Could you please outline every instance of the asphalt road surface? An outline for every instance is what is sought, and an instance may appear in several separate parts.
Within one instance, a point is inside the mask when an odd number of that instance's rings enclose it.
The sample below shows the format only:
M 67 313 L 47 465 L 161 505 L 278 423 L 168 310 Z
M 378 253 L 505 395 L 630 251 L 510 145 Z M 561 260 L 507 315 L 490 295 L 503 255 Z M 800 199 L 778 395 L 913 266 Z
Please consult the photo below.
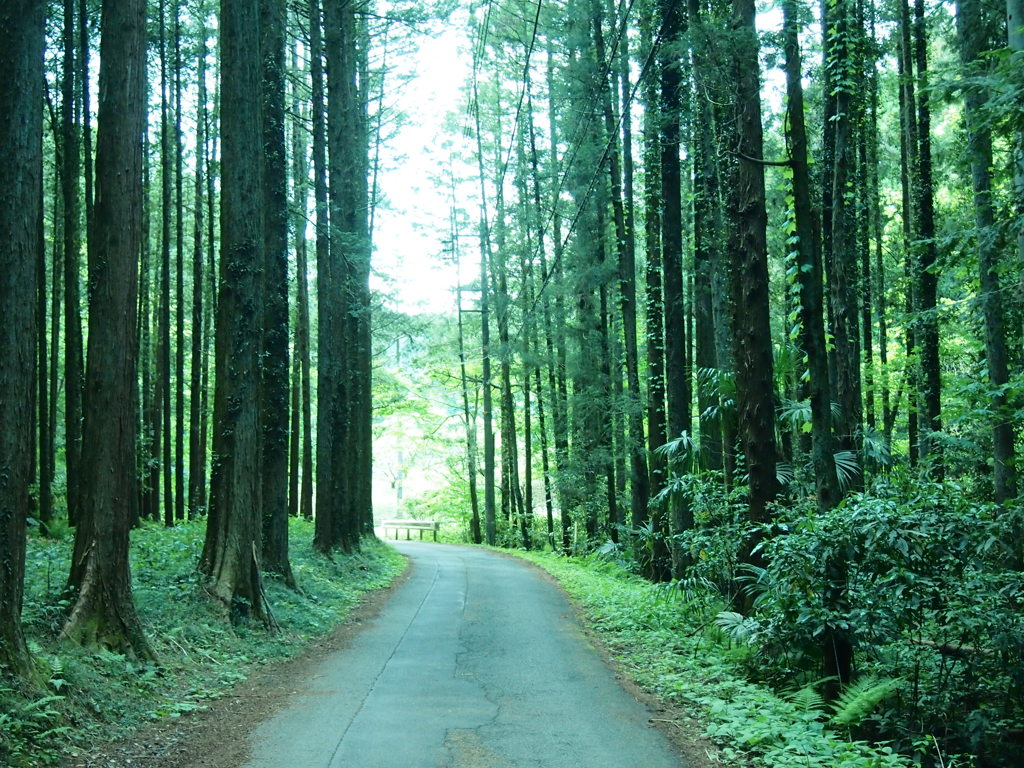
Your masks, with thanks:
M 647 723 L 651 714 L 616 683 L 612 673 L 586 639 L 562 594 L 528 565 L 488 551 L 430 543 L 396 542 L 398 548 L 413 559 L 412 574 L 348 648 L 326 659 L 313 679 L 298 682 L 292 703 L 254 731 L 249 768 L 686 768 L 662 735 Z

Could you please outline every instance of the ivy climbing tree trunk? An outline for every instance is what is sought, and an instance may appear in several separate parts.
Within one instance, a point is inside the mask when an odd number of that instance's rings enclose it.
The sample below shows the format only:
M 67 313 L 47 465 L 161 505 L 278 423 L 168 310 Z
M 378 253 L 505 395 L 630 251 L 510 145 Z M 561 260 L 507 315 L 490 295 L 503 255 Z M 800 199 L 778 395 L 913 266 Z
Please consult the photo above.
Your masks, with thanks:
M 852 0 L 837 0 L 823 3 L 823 33 L 825 44 L 827 90 L 831 97 L 826 100 L 825 143 L 830 151 L 829 164 L 824 183 L 826 187 L 823 208 L 830 209 L 826 219 L 829 229 L 825 239 L 825 269 L 828 276 L 831 324 L 834 348 L 832 359 L 836 382 L 835 393 L 839 408 L 836 423 L 837 447 L 858 454 L 861 436 L 862 408 L 858 311 L 856 232 L 854 188 L 855 142 L 854 128 L 855 92 L 859 86 L 854 43 L 854 24 Z
M 757 30 L 755 26 L 755 4 L 753 0 L 732 0 L 733 55 L 731 75 L 735 90 L 734 134 L 732 144 L 735 157 L 729 196 L 730 228 L 729 245 L 736 402 L 740 445 L 745 456 L 748 479 L 748 520 L 756 524 L 769 522 L 769 506 L 777 494 L 773 358 L 770 328 L 766 230 L 767 221 L 765 197 Z M 756 539 L 744 542 L 741 560 L 758 564 L 762 558 L 755 553 Z

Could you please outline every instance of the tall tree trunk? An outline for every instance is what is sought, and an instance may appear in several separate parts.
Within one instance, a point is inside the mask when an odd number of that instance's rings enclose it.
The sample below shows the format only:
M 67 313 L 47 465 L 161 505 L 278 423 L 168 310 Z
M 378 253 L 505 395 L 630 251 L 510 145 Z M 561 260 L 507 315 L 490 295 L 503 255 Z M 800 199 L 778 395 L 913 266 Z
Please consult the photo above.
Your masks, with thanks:
M 143 205 L 143 226 L 139 286 L 139 312 L 138 319 L 140 342 L 139 364 L 141 369 L 140 446 L 140 473 L 141 481 L 139 514 L 141 518 L 159 520 L 159 487 L 160 473 L 159 442 L 160 416 L 156 403 L 156 384 L 154 380 L 156 369 L 153 319 L 152 264 L 151 229 L 152 193 L 149 131 L 148 123 L 144 134 Z
M 770 329 L 764 179 L 758 50 L 754 0 L 733 0 L 734 55 L 731 75 L 735 86 L 734 147 L 736 158 L 731 182 L 729 251 L 731 260 L 730 291 L 733 309 L 733 343 L 738 430 L 748 475 L 748 519 L 753 524 L 767 523 L 770 519 L 769 506 L 777 494 L 773 359 Z M 741 558 L 744 562 L 761 563 L 761 556 L 755 553 L 756 539 L 744 542 Z
M 786 0 L 783 4 L 783 35 L 789 116 L 787 138 L 790 165 L 793 173 L 792 185 L 801 316 L 800 346 L 807 359 L 811 415 L 812 462 L 814 469 L 818 511 L 826 512 L 841 500 L 833 455 L 831 399 L 824 320 L 824 302 L 821 261 L 814 230 L 807 138 L 805 126 L 797 0 Z
M 491 243 L 487 212 L 487 198 L 483 159 L 483 144 L 477 71 L 479 62 L 474 58 L 473 85 L 473 94 L 476 154 L 481 195 L 479 232 L 480 254 L 480 302 L 482 366 L 484 452 L 484 540 L 490 546 L 495 546 L 497 535 L 495 501 L 495 445 L 493 427 L 493 406 L 491 364 L 490 319 L 491 302 L 490 277 Z
M 540 267 L 544 282 L 553 288 L 545 294 L 545 305 L 551 309 L 551 322 L 546 331 L 546 348 L 549 361 L 549 388 L 552 407 L 552 429 L 554 441 L 556 467 L 560 470 L 568 467 L 569 439 L 568 390 L 567 382 L 564 280 L 563 260 L 564 248 L 560 202 L 561 189 L 557 171 L 559 164 L 558 152 L 559 122 L 554 104 L 549 104 L 548 117 L 550 146 L 549 161 L 551 183 L 550 196 L 553 260 L 550 270 L 546 262 L 544 250 L 540 250 Z M 571 546 L 571 520 L 568 514 L 569 484 L 560 479 L 555 482 L 559 493 L 562 552 L 568 552 Z M 555 87 L 555 72 L 552 52 L 549 48 L 546 67 L 547 89 L 550 94 Z M 550 292 L 554 293 L 553 310 L 547 297 Z M 535 142 L 532 153 L 536 156 Z
M 941 383 L 937 294 L 938 275 L 934 272 L 937 259 L 930 127 L 931 117 L 927 57 L 928 44 L 924 0 L 914 0 L 914 53 L 917 81 L 917 182 L 914 197 L 917 242 L 916 247 L 915 277 L 917 301 L 917 317 L 915 321 L 919 329 L 920 363 L 921 367 L 920 394 L 924 417 L 921 431 L 920 448 L 921 459 L 928 461 L 931 477 L 940 481 L 944 475 L 942 452 L 934 433 L 941 432 Z
M 324 81 L 322 41 L 322 24 L 319 0 L 309 0 L 310 31 L 312 142 L 312 153 L 314 177 L 314 196 L 316 212 L 316 237 L 317 299 L 326 301 L 330 290 L 329 280 L 332 274 L 330 267 L 330 211 L 328 197 Z M 333 518 L 336 512 L 332 502 L 330 475 L 332 469 L 330 449 L 332 434 L 317 421 L 317 477 L 324 480 L 317 485 L 314 545 L 321 552 L 328 553 L 333 547 Z M 334 406 L 334 389 L 319 390 L 319 366 L 331 362 L 329 358 L 318 365 L 318 413 L 328 414 Z M 332 333 L 332 327 L 318 326 L 318 347 L 325 335 Z M 318 310 L 318 320 L 323 318 Z M 322 457 L 326 463 L 319 463 Z
M 828 187 L 822 208 L 830 208 L 825 266 L 828 279 L 834 348 L 835 394 L 839 407 L 836 425 L 836 447 L 859 455 L 862 426 L 862 411 L 860 375 L 860 342 L 858 324 L 856 225 L 854 186 L 856 138 L 854 134 L 855 89 L 859 78 L 855 62 L 853 0 L 822 4 L 823 28 L 826 45 L 826 78 L 831 98 L 827 100 L 824 123 L 831 154 L 829 172 L 824 183 Z
M 697 370 L 697 395 L 700 424 L 700 446 L 702 463 L 709 470 L 723 469 L 723 446 L 721 405 L 715 373 L 720 368 L 716 338 L 716 327 L 722 319 L 716 311 L 715 292 L 716 273 L 721 267 L 722 229 L 717 151 L 714 144 L 715 119 L 710 95 L 713 73 L 707 65 L 712 52 L 709 31 L 701 19 L 700 1 L 689 0 L 689 24 L 693 38 L 692 60 L 695 96 L 693 135 L 696 151 L 693 160 L 693 201 L 695 348 L 694 362 Z
M 872 272 L 871 293 L 876 306 L 874 311 L 878 326 L 877 336 L 879 361 L 878 376 L 881 405 L 882 437 L 888 449 L 891 444 L 891 434 L 887 427 L 890 423 L 892 409 L 888 360 L 887 280 L 883 257 L 884 243 L 884 231 L 882 219 L 879 156 L 879 78 L 877 64 L 873 62 L 870 71 L 868 84 L 870 95 L 868 126 L 868 150 L 867 154 L 869 198 L 869 214 L 874 265 Z M 873 44 L 877 39 L 875 24 L 876 8 L 871 23 L 870 38 Z
M 967 151 L 971 172 L 975 221 L 975 245 L 977 252 L 989 387 L 993 393 L 991 402 L 992 420 L 994 497 L 997 502 L 1004 502 L 1016 496 L 1015 452 L 1012 416 L 1005 393 L 1009 378 L 1000 282 L 994 208 L 991 189 L 992 139 L 984 114 L 986 94 L 978 85 L 969 85 L 965 91 Z M 961 61 L 968 76 L 978 74 L 985 43 L 991 26 L 978 0 L 959 0 L 957 4 L 957 27 L 960 40 Z
M 467 458 L 467 470 L 471 510 L 470 534 L 473 542 L 477 544 L 483 543 L 479 506 L 477 477 L 478 467 L 478 451 L 475 409 L 470 408 L 469 387 L 466 364 L 465 340 L 462 301 L 461 270 L 461 257 L 456 226 L 455 188 L 452 184 L 451 231 L 457 278 L 456 289 L 456 298 L 460 376 L 464 423 L 466 431 Z
M 615 234 L 618 289 L 616 293 L 623 331 L 626 383 L 624 406 L 628 427 L 628 441 L 626 447 L 630 462 L 631 522 L 641 519 L 645 515 L 650 493 L 643 420 L 642 401 L 639 382 L 639 365 L 636 304 L 636 273 L 632 207 L 632 172 L 631 144 L 627 116 L 630 108 L 627 102 L 622 113 L 622 169 L 619 162 L 619 134 L 613 110 L 614 82 L 604 89 L 603 110 L 606 143 L 610 143 L 608 167 Z M 594 26 L 594 32 L 598 61 L 605 61 L 604 40 L 599 16 Z M 629 168 L 626 199 L 623 195 L 624 168 Z M 626 40 L 623 36 L 621 56 L 626 56 Z M 624 95 L 628 88 L 623 82 Z
M 296 586 L 289 560 L 288 536 L 289 327 L 288 312 L 288 219 L 287 164 L 285 137 L 285 6 L 283 0 L 261 0 L 260 11 L 262 69 L 262 91 L 264 176 L 263 193 L 263 244 L 261 278 L 262 346 L 261 350 L 260 389 L 262 436 L 261 448 L 263 569 L 279 575 L 289 587 Z
M 650 457 L 651 495 L 655 495 L 662 490 L 667 479 L 665 462 L 658 450 L 666 441 L 665 367 L 664 356 L 665 334 L 661 264 L 662 260 L 661 177 L 660 173 L 661 149 L 658 127 L 661 123 L 660 68 L 656 66 L 647 75 L 643 83 L 645 140 L 644 159 L 647 176 L 644 191 L 646 264 L 645 274 L 646 280 L 645 304 L 646 320 L 648 451 Z M 670 577 L 670 558 L 664 534 L 667 530 L 662 505 L 654 505 L 639 527 L 646 527 L 648 541 L 642 556 L 645 574 L 653 581 L 664 581 Z M 641 26 L 650 32 L 644 36 L 654 40 L 654 19 L 646 12 Z
M 184 201 L 184 156 L 182 121 L 183 117 L 182 92 L 181 8 L 175 3 L 173 20 L 174 76 L 173 84 L 174 102 L 175 225 L 175 361 L 174 384 L 175 399 L 174 478 L 174 518 L 179 521 L 185 519 L 185 363 L 185 293 L 184 282 L 185 264 L 184 241 L 185 224 Z
M 522 492 L 519 475 L 518 445 L 515 404 L 512 386 L 511 362 L 513 354 L 509 324 L 512 301 L 508 286 L 508 269 L 504 259 L 507 252 L 506 229 L 506 216 L 504 198 L 499 179 L 496 185 L 496 208 L 494 228 L 495 248 L 489 260 L 491 265 L 491 280 L 494 287 L 493 296 L 498 330 L 499 354 L 500 418 L 502 511 L 512 524 L 515 531 L 515 521 L 522 519 Z M 494 142 L 496 147 L 501 147 L 500 127 Z
M 534 370 L 541 449 L 541 455 L 548 542 L 552 550 L 556 549 L 554 522 L 555 493 L 549 449 L 549 439 L 541 370 L 544 366 L 547 371 L 548 397 L 547 402 L 553 405 L 556 397 L 556 365 L 550 303 L 548 288 L 551 276 L 548 272 L 545 253 L 545 228 L 542 218 L 542 189 L 532 97 L 529 80 L 527 80 L 527 112 L 526 117 L 529 141 L 529 174 L 532 184 L 533 217 L 536 230 L 536 250 L 540 272 L 540 282 L 536 298 L 531 301 L 531 307 L 535 307 L 538 297 L 541 304 L 542 330 L 545 346 L 542 354 L 536 324 L 532 325 L 533 337 L 529 342 L 534 349 L 538 360 L 543 360 L 545 364 L 536 366 Z M 552 421 L 556 420 L 555 410 L 552 406 Z M 552 216 L 558 216 L 555 210 Z
M 33 670 L 21 626 L 24 583 L 26 515 L 30 505 L 32 422 L 33 378 L 33 346 L 37 332 L 33 286 L 35 282 L 34 268 L 42 242 L 38 223 L 42 218 L 43 178 L 42 170 L 44 21 L 46 4 L 37 0 L 13 0 L 0 11 L 0 165 L 9 176 L 0 193 L 0 267 L 0 299 L 5 319 L 0 328 L 0 425 L 0 560 L 4 565 L 0 570 L 0 667 L 27 678 Z
M 916 228 L 916 212 L 912 204 L 913 190 L 917 182 L 917 116 L 912 54 L 909 5 L 905 0 L 898 2 L 899 14 L 899 42 L 897 57 L 900 80 L 899 98 L 900 104 L 901 204 L 904 257 L 905 308 L 908 317 L 913 315 L 917 302 L 917 288 L 914 278 L 914 232 Z M 919 457 L 918 370 L 916 363 L 917 332 L 916 323 L 910 322 L 905 330 L 905 373 L 907 397 L 907 429 L 909 462 L 912 467 L 917 465 Z
M 217 304 L 213 466 L 210 510 L 201 565 L 210 594 L 222 603 L 233 622 L 249 618 L 269 624 L 273 621 L 264 594 L 259 560 L 261 545 L 261 430 L 259 384 L 261 342 L 259 325 L 260 273 L 263 263 L 263 146 L 261 102 L 260 0 L 222 0 L 220 18 L 222 171 L 220 280 Z
M 91 8 L 93 4 L 90 0 L 79 0 L 78 12 L 79 16 L 79 83 L 81 94 L 82 161 L 84 173 L 84 202 L 86 229 L 87 236 L 91 235 L 94 201 L 94 173 L 92 127 L 90 60 L 90 36 L 92 17 Z M 84 387 L 84 370 L 83 372 L 83 389 Z
M 1018 297 L 1024 296 L 1024 129 L 1018 127 L 1014 137 L 1013 166 L 1013 175 L 1014 191 L 1013 208 L 1016 212 L 1016 262 L 1019 266 L 1019 282 Z M 1008 40 L 1008 48 L 1019 62 L 1024 54 L 1024 0 L 1006 0 L 1006 13 Z M 1021 339 L 1024 340 L 1024 325 L 1022 325 Z M 1024 312 L 1020 312 L 1022 319 L 1024 319 Z
M 62 218 L 59 209 L 62 182 L 61 173 L 56 173 L 53 182 L 52 199 L 54 203 L 53 220 L 55 224 L 52 242 L 50 272 L 51 276 L 51 287 L 49 296 L 50 312 L 50 321 L 48 339 L 49 349 L 48 353 L 49 359 L 47 389 L 47 414 L 44 423 L 48 431 L 47 440 L 49 444 L 51 481 L 56 470 L 56 458 L 58 407 L 59 396 L 62 379 L 60 375 L 60 348 L 63 287 L 62 282 L 64 253 L 60 243 L 63 239 L 62 226 L 58 223 Z M 40 508 L 40 532 L 48 536 L 53 518 L 52 489 L 51 490 L 51 504 L 45 518 Z M 55 134 L 59 131 L 55 123 L 54 128 Z
M 324 8 L 324 45 L 327 80 L 327 131 L 330 220 L 330 256 L 326 272 L 318 273 L 328 291 L 320 294 L 320 374 L 318 394 L 333 389 L 326 409 L 323 399 L 318 413 L 321 479 L 317 490 L 329 485 L 333 510 L 333 545 L 347 552 L 358 548 L 362 520 L 359 508 L 361 491 L 363 458 L 360 439 L 363 414 L 361 326 L 368 308 L 362 304 L 362 278 L 367 257 L 364 226 L 358 219 L 366 214 L 365 183 L 365 136 L 363 132 L 363 108 L 357 88 L 357 48 L 354 4 L 325 3 Z M 324 430 L 331 430 L 332 436 L 325 440 Z M 332 313 L 335 318 L 324 321 Z
M 80 283 L 80 269 L 82 238 L 82 210 L 79 180 L 81 176 L 80 127 L 77 107 L 81 88 L 76 65 L 76 12 L 74 0 L 64 0 L 64 74 L 63 91 L 62 178 L 65 312 L 64 379 L 65 406 L 64 411 L 66 488 L 69 521 L 76 521 L 78 516 L 81 443 L 82 393 L 84 370 Z
M 174 510 L 172 448 L 171 343 L 171 328 L 170 317 L 172 256 L 171 252 L 173 197 L 173 144 L 174 136 L 171 121 L 171 108 L 169 92 L 168 53 L 166 22 L 167 0 L 161 0 L 159 6 L 160 112 L 161 116 L 160 151 L 161 195 L 160 199 L 161 237 L 157 346 L 156 403 L 160 421 L 156 439 L 163 494 L 163 519 L 166 526 L 174 525 Z
M 661 250 L 664 297 L 665 349 L 665 385 L 668 419 L 668 436 L 671 440 L 691 432 L 691 389 L 689 383 L 684 299 L 681 162 L 680 158 L 683 87 L 681 58 L 671 52 L 686 30 L 685 5 L 673 0 L 660 0 L 659 7 L 662 18 L 663 43 L 659 51 L 661 82 L 660 179 L 661 185 L 662 235 Z
M 206 446 L 203 436 L 202 424 L 205 407 L 205 389 L 203 373 L 206 364 L 204 344 L 207 333 L 207 315 L 204 311 L 204 295 L 206 279 L 204 268 L 204 217 L 206 176 L 209 165 L 207 130 L 207 91 L 205 82 L 207 67 L 206 25 L 201 6 L 198 30 L 197 80 L 198 89 L 196 120 L 196 163 L 194 183 L 193 253 L 192 266 L 192 323 L 190 384 L 188 517 L 193 520 L 205 511 Z
M 56 360 L 50 358 L 47 341 L 48 334 L 47 313 L 48 309 L 47 252 L 45 238 L 42 234 L 45 221 L 41 212 L 36 221 L 41 236 L 35 257 L 35 272 L 34 289 L 36 318 L 35 359 L 36 394 L 33 400 L 34 420 L 37 430 L 36 447 L 38 451 L 36 486 L 35 514 L 45 530 L 52 519 L 53 509 L 53 483 L 55 459 L 53 430 L 50 421 L 49 388 L 49 372 L 51 364 L 55 365 Z
M 838 505 L 841 495 L 833 453 L 831 398 L 824 319 L 824 300 L 822 284 L 822 269 L 813 223 L 802 83 L 797 0 L 786 0 L 783 5 L 783 34 L 789 118 L 787 135 L 792 173 L 798 275 L 801 311 L 801 344 L 808 363 L 808 385 L 811 409 L 811 454 L 814 471 L 818 512 L 824 513 Z M 850 680 L 852 649 L 848 633 L 830 625 L 825 631 L 824 652 L 826 668 L 842 685 Z M 829 563 L 830 573 L 840 577 L 830 583 L 826 590 L 829 608 L 840 608 L 845 600 L 845 560 L 834 556 Z M 834 698 L 835 686 L 830 685 L 830 697 Z
M 312 520 L 312 464 L 310 340 L 310 318 L 308 276 L 308 242 L 306 237 L 309 185 L 308 181 L 309 169 L 304 122 L 306 112 L 297 93 L 292 107 L 297 118 L 293 123 L 294 221 L 296 260 L 296 296 L 293 379 L 291 449 L 292 455 L 291 484 L 289 499 L 290 514 Z M 293 54 L 293 59 L 298 60 L 297 49 Z
M 76 532 L 69 587 L 75 598 L 61 635 L 84 645 L 102 647 L 148 659 L 153 658 L 133 601 L 128 555 L 130 525 L 137 512 L 136 443 L 137 363 L 138 345 L 136 315 L 138 268 L 142 228 L 143 133 L 145 120 L 146 0 L 103 0 L 98 125 L 95 225 L 89 244 L 90 301 L 83 440 L 91 448 L 82 455 L 82 513 Z

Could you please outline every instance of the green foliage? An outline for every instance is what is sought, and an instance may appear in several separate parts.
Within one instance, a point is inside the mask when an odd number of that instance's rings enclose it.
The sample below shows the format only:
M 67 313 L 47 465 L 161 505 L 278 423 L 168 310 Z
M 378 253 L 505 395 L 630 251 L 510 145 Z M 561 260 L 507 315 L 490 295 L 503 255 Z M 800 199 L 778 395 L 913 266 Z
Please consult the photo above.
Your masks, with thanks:
M 846 687 L 832 706 L 834 713 L 831 720 L 835 725 L 846 727 L 852 726 L 862 721 L 877 706 L 896 691 L 901 681 L 897 679 L 889 679 L 879 680 L 875 676 L 869 675 Z
M 359 554 L 329 560 L 312 551 L 312 523 L 292 519 L 291 524 L 290 560 L 301 591 L 290 590 L 279 579 L 266 575 L 266 589 L 281 631 L 271 634 L 257 627 L 227 625 L 201 588 L 196 566 L 204 535 L 203 522 L 182 524 L 170 529 L 149 523 L 134 531 L 132 539 L 133 588 L 142 622 L 159 660 L 159 666 L 105 650 L 92 652 L 60 642 L 59 630 L 68 605 L 61 596 L 70 556 L 70 541 L 31 537 L 28 544 L 24 622 L 42 690 L 31 690 L 0 684 L 0 766 L 58 765 L 62 754 L 73 748 L 86 748 L 91 740 L 113 738 L 150 719 L 175 718 L 202 707 L 248 675 L 254 666 L 295 654 L 306 642 L 331 630 L 356 605 L 364 592 L 385 586 L 404 568 L 404 560 L 392 548 L 365 541 Z
M 528 552 L 524 556 L 548 570 L 582 607 L 588 619 L 620 663 L 645 688 L 682 706 L 703 723 L 706 734 L 718 744 L 720 764 L 781 768 L 908 768 L 913 763 L 888 745 L 850 739 L 835 717 L 862 715 L 891 691 L 895 681 L 869 680 L 849 688 L 830 721 L 820 695 L 814 690 L 778 695 L 767 686 L 745 680 L 735 644 L 757 638 L 753 621 L 721 610 L 723 604 L 708 599 L 708 586 L 697 580 L 652 586 L 614 562 L 602 557 L 568 558 Z
M 903 734 L 895 742 L 900 749 L 911 749 L 913 739 L 930 733 L 943 734 L 943 749 L 987 755 L 994 765 L 1005 765 L 994 758 L 1006 749 L 1005 738 L 1024 724 L 1024 624 L 1019 607 L 1024 601 L 1024 579 L 1014 564 L 1020 560 L 1011 543 L 1020 541 L 1021 511 L 972 502 L 953 482 L 941 485 L 918 483 L 877 487 L 875 495 L 858 494 L 825 515 L 793 510 L 767 533 L 764 549 L 769 565 L 756 582 L 755 618 L 758 629 L 750 670 L 757 677 L 781 685 L 793 679 L 820 674 L 821 644 L 830 633 L 843 632 L 854 644 L 862 671 L 878 676 L 878 689 L 853 692 L 885 697 L 889 679 L 899 696 L 866 719 L 860 731 L 867 734 Z M 830 564 L 845 561 L 844 583 L 837 586 Z M 842 588 L 842 601 L 825 601 L 822 596 Z

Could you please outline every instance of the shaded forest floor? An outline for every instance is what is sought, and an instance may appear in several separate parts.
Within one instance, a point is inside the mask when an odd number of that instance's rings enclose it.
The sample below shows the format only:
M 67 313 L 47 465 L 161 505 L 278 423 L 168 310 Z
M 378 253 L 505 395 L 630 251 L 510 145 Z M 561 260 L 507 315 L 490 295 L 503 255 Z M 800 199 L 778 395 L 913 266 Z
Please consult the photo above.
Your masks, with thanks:
M 65 768 L 128 768 L 133 765 L 151 768 L 237 768 L 245 763 L 249 755 L 249 735 L 256 726 L 283 705 L 293 695 L 296 685 L 312 676 L 323 658 L 347 647 L 365 623 L 373 618 L 388 600 L 392 592 L 404 579 L 400 575 L 388 587 L 366 593 L 359 605 L 329 634 L 309 643 L 297 656 L 265 665 L 203 709 L 178 719 L 158 719 L 120 740 L 99 746 L 88 754 L 70 755 Z
M 365 615 L 386 598 L 381 592 L 405 569 L 405 560 L 390 547 L 367 541 L 360 554 L 328 560 L 312 551 L 312 523 L 291 521 L 291 563 L 301 591 L 297 592 L 270 578 L 265 586 L 281 631 L 269 633 L 260 627 L 230 626 L 201 589 L 196 567 L 204 536 L 203 522 L 182 524 L 171 529 L 148 524 L 133 533 L 132 545 L 133 588 L 144 627 L 160 664 L 141 662 L 105 651 L 88 651 L 59 642 L 58 635 L 66 605 L 61 595 L 69 564 L 71 536 L 29 540 L 23 622 L 36 665 L 39 687 L 30 689 L 0 678 L 0 766 L 18 768 L 41 766 L 183 766 L 182 755 L 221 755 L 208 740 L 230 743 L 287 694 L 287 680 L 319 655 L 343 644 Z M 201 765 L 218 766 L 238 765 L 238 753 Z

